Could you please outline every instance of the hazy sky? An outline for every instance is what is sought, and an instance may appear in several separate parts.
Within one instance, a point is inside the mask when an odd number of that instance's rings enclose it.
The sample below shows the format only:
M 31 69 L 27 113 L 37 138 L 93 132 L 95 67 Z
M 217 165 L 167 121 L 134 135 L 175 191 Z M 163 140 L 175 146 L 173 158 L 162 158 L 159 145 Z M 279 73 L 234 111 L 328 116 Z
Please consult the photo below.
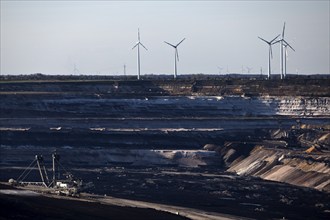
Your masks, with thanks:
M 227 66 L 230 73 L 241 73 L 243 67 L 253 68 L 251 72 L 260 73 L 261 66 L 265 75 L 267 71 L 268 48 L 266 44 L 257 38 L 257 35 L 269 40 L 281 33 L 284 21 L 286 21 L 286 39 L 297 52 L 288 51 L 288 73 L 330 73 L 329 54 L 330 1 L 139 1 L 5 1 L 1 0 L 1 74 L 29 74 L 33 73 L 56 74 L 74 74 L 74 64 L 81 74 L 123 74 L 124 64 L 126 64 L 126 74 L 136 74 L 137 51 L 132 49 L 137 40 L 137 29 L 140 28 L 142 42 L 149 50 L 141 49 L 141 74 L 161 73 L 172 74 L 174 66 L 174 49 L 167 45 L 163 41 L 175 44 L 185 37 L 185 41 L 178 47 L 180 59 L 178 66 L 178 74 L 215 73 L 227 73 Z M 274 58 L 272 64 L 273 72 L 278 73 L 280 68 L 279 55 L 280 45 L 273 45 Z

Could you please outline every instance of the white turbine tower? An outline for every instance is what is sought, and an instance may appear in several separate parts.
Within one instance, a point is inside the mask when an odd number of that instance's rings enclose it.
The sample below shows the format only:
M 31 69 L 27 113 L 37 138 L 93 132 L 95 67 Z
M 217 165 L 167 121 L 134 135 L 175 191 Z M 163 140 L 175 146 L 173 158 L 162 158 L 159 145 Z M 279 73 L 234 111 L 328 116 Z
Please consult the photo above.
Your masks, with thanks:
M 284 78 L 283 67 L 283 42 L 284 38 L 285 26 L 285 21 L 284 23 L 282 33 L 281 40 L 279 41 L 280 43 L 280 57 L 281 55 L 280 59 L 281 63 L 280 61 L 281 78 L 282 79 Z
M 137 59 L 138 65 L 138 72 L 137 79 L 140 80 L 140 44 L 144 49 L 148 50 L 140 41 L 140 33 L 138 28 L 138 40 L 134 47 L 133 46 L 132 51 L 136 46 L 137 48 L 137 57 L 138 61 Z
M 265 42 L 269 45 L 269 49 L 268 64 L 268 79 L 270 79 L 271 75 L 271 58 L 273 57 L 272 52 L 272 44 L 274 44 L 273 42 L 281 35 L 276 36 L 273 40 L 269 41 L 267 41 L 264 39 L 260 37 L 257 37 L 260 39 Z
M 165 41 L 164 42 L 169 45 L 173 47 L 175 50 L 175 57 L 174 55 L 175 60 L 175 64 L 174 79 L 178 78 L 177 77 L 177 61 L 179 61 L 179 57 L 177 48 L 185 39 L 185 38 L 181 40 L 178 44 L 174 45 L 169 43 Z

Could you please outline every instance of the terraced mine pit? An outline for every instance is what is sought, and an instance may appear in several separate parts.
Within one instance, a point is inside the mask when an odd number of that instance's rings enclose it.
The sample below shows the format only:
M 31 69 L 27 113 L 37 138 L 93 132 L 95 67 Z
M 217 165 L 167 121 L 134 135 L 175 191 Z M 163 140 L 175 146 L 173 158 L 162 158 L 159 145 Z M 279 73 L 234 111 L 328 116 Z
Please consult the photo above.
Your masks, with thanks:
M 214 80 L 183 80 L 117 81 L 111 80 L 67 81 L 63 80 L 23 81 L 1 81 L 0 126 L 1 143 L 0 150 L 0 181 L 5 182 L 10 178 L 17 178 L 36 155 L 43 155 L 50 169 L 51 153 L 56 150 L 61 156 L 61 163 L 85 181 L 92 181 L 95 187 L 85 196 L 101 202 L 112 197 L 157 204 L 158 209 L 176 214 L 181 206 L 179 216 L 195 219 L 239 218 L 272 219 L 328 219 L 330 215 L 330 94 L 328 90 L 329 79 L 294 79 L 285 81 L 241 80 L 220 79 Z M 31 181 L 39 180 L 38 173 L 36 169 L 31 174 Z M 198 217 L 196 213 L 206 214 Z

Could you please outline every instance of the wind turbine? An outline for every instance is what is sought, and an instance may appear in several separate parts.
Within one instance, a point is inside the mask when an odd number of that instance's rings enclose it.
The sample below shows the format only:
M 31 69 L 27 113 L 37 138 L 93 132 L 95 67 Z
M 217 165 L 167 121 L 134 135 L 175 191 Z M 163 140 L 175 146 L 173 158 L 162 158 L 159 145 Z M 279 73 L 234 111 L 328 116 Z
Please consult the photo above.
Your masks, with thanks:
M 79 70 L 77 68 L 75 63 L 74 66 L 74 71 L 73 69 L 74 75 L 78 75 L 79 74 Z
M 220 75 L 223 68 L 218 66 L 219 73 Z
M 295 51 L 287 41 L 285 41 L 284 36 L 285 31 L 285 27 L 286 23 L 284 22 L 282 33 L 281 39 L 273 43 L 280 43 L 280 56 L 281 64 L 280 62 L 281 74 L 281 79 L 285 78 L 286 76 L 286 67 L 287 51 L 287 46 L 288 46 L 294 51 Z M 285 49 L 285 53 L 283 55 L 283 48 Z M 282 69 L 284 69 L 285 67 L 285 70 Z M 284 60 L 283 58 L 284 56 Z
M 132 50 L 136 47 L 137 47 L 137 51 L 138 67 L 138 72 L 137 79 L 140 80 L 140 44 L 145 50 L 149 50 L 140 42 L 140 33 L 138 28 L 138 40 L 134 47 L 133 46 Z
M 273 57 L 272 52 L 272 44 L 274 44 L 273 42 L 281 35 L 276 36 L 273 40 L 269 41 L 267 41 L 264 39 L 260 37 L 257 37 L 260 39 L 265 42 L 269 45 L 269 50 L 268 65 L 268 79 L 270 79 L 271 73 L 271 58 Z
M 250 73 L 250 71 L 254 68 L 248 67 L 246 67 L 248 73 Z
M 164 42 L 169 45 L 172 46 L 175 50 L 175 57 L 174 55 L 175 61 L 175 66 L 174 79 L 178 78 L 177 77 L 177 61 L 179 61 L 179 57 L 177 48 L 185 39 L 185 38 L 181 40 L 178 44 L 174 45 L 169 43 L 165 41 Z

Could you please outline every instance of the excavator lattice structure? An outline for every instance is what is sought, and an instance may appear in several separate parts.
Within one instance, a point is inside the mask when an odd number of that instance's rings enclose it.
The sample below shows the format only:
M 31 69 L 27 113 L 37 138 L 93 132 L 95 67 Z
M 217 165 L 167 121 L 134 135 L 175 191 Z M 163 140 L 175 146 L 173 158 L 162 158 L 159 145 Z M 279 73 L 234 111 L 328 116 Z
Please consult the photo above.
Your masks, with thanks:
M 94 185 L 90 182 L 84 185 L 82 180 L 74 178 L 72 174 L 66 171 L 59 161 L 61 156 L 55 152 L 52 155 L 52 179 L 49 178 L 42 154 L 40 155 L 36 155 L 34 160 L 30 164 L 17 179 L 18 180 L 10 179 L 9 182 L 10 184 L 20 186 L 40 186 L 49 189 L 49 192 L 58 194 L 63 195 L 76 196 L 82 191 L 93 186 Z M 28 176 L 36 167 L 38 171 L 41 179 L 41 181 L 31 182 L 33 181 L 25 181 Z M 66 179 L 61 179 L 60 167 L 65 171 Z

